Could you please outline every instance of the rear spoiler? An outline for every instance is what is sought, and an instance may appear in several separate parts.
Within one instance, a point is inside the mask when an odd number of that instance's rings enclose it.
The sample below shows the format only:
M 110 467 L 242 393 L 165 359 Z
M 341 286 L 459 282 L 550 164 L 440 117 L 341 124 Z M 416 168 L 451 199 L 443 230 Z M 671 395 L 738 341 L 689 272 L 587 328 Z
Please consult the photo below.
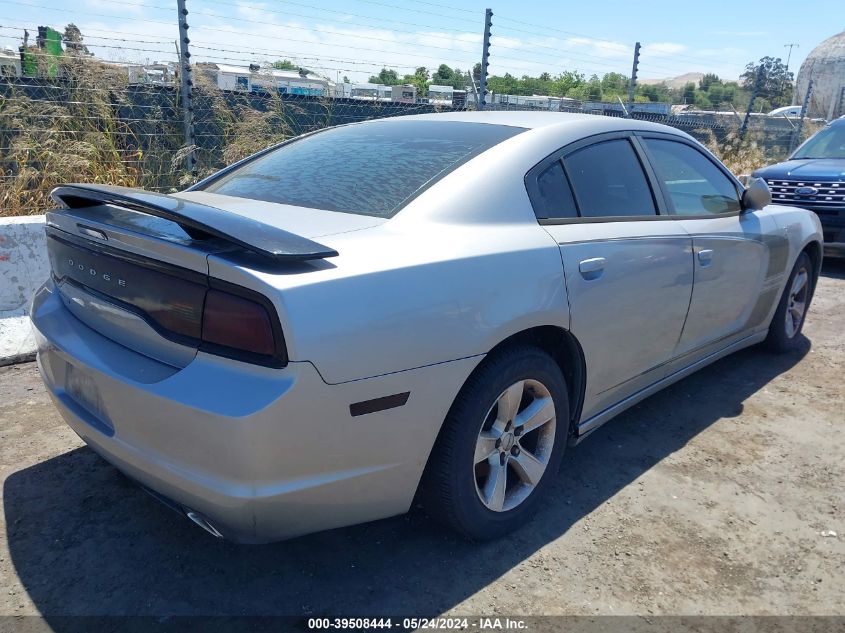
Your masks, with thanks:
M 337 251 L 306 238 L 255 220 L 211 206 L 167 195 L 134 188 L 104 185 L 70 184 L 56 187 L 51 193 L 53 200 L 69 208 L 82 208 L 105 204 L 110 204 L 174 222 L 194 239 L 201 239 L 211 236 L 239 246 L 275 263 L 325 258 L 339 255 Z

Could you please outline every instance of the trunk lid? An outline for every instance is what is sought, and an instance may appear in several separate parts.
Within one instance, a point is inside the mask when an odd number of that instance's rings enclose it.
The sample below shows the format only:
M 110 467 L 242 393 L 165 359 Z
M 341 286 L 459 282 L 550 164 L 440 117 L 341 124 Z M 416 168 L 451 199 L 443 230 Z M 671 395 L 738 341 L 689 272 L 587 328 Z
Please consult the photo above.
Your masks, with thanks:
M 289 270 L 292 265 L 299 269 L 307 262 L 337 255 L 334 250 L 294 231 L 330 232 L 329 221 L 317 209 L 304 215 L 321 219 L 313 224 L 287 209 L 280 222 L 279 213 L 251 208 L 246 213 L 234 212 L 248 201 L 209 194 L 165 195 L 118 187 L 71 185 L 54 189 L 54 198 L 66 207 L 47 213 L 47 242 L 53 278 L 65 306 L 81 321 L 111 339 L 131 349 L 176 367 L 186 366 L 201 348 L 223 355 L 272 366 L 281 366 L 287 361 L 278 315 L 271 299 L 209 277 L 208 255 L 224 254 L 236 261 L 250 262 L 264 270 Z M 204 335 L 204 310 L 209 292 L 237 297 L 226 305 L 238 307 L 238 300 L 260 305 L 266 311 L 276 346 L 273 355 L 228 354 L 233 350 L 208 342 Z M 340 225 L 338 233 L 362 227 L 353 223 Z M 212 205 L 226 203 L 227 210 Z M 217 337 L 221 327 L 218 310 Z

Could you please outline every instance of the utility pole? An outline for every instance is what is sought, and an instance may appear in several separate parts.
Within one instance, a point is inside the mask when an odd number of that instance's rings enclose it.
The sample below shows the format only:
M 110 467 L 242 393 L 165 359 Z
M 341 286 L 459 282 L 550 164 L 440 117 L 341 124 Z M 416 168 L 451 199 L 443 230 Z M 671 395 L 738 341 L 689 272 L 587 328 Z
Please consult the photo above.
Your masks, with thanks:
M 196 139 L 194 134 L 193 119 L 192 89 L 193 85 L 191 73 L 188 30 L 186 0 L 177 0 L 179 36 L 179 45 L 181 92 L 181 104 L 183 115 L 183 121 L 185 144 L 189 149 L 186 159 L 186 166 L 189 172 L 193 173 L 196 167 L 195 144 Z
M 489 63 L 489 51 L 493 12 L 489 7 L 485 11 L 485 16 L 482 53 L 481 68 L 479 84 L 479 96 L 477 106 L 478 110 L 484 110 L 485 102 L 487 91 L 487 70 Z
M 798 125 L 796 130 L 794 130 L 792 140 L 790 144 L 790 154 L 800 142 L 803 128 L 804 121 L 813 90 L 813 80 L 809 80 L 807 88 L 807 91 L 804 98 L 802 106 Z
M 740 139 L 743 139 L 747 130 L 754 103 L 758 95 L 762 81 L 764 70 L 763 63 L 758 66 L 755 80 L 746 113 L 739 131 L 739 135 Z
M 635 42 L 632 71 L 628 91 L 628 107 L 625 113 L 626 118 L 631 118 L 631 114 L 633 111 L 633 106 L 635 95 L 637 76 L 640 52 L 641 47 L 640 42 Z
M 800 45 L 796 43 L 788 43 L 783 46 L 789 49 L 787 60 L 786 63 L 786 69 L 788 70 L 791 57 L 792 49 L 798 47 L 800 47 Z

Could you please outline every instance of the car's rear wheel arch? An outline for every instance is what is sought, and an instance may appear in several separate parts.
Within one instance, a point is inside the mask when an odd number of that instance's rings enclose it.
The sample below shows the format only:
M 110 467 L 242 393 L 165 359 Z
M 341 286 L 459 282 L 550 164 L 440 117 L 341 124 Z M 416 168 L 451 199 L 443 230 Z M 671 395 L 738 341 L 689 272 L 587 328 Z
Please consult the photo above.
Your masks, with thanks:
M 586 368 L 583 352 L 580 344 L 571 332 L 558 326 L 547 325 L 533 327 L 513 334 L 496 344 L 470 374 L 457 392 L 453 401 L 452 408 L 461 395 L 465 386 L 481 369 L 487 360 L 508 350 L 529 345 L 546 353 L 554 359 L 565 379 L 569 408 L 568 440 L 573 438 L 580 416 L 586 387 Z M 417 488 L 418 499 L 427 478 L 424 472 Z M 431 449 L 437 445 L 443 432 L 442 427 Z M 427 472 L 431 462 L 431 454 L 428 455 L 425 471 Z
M 503 340 L 490 350 L 487 356 L 492 356 L 508 348 L 524 345 L 531 345 L 545 352 L 555 360 L 566 381 L 570 411 L 569 435 L 573 433 L 580 417 L 586 385 L 586 368 L 583 351 L 579 342 L 571 332 L 558 326 L 547 325 L 534 327 L 516 333 Z

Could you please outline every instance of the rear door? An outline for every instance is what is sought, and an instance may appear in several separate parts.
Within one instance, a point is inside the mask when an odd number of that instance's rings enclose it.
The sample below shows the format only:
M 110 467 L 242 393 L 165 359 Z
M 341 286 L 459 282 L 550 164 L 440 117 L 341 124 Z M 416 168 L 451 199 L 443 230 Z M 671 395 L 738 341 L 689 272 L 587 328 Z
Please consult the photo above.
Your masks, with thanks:
M 722 166 L 691 142 L 671 135 L 641 134 L 639 139 L 645 150 L 666 200 L 667 210 L 692 237 L 694 253 L 695 278 L 690 308 L 675 356 L 705 355 L 737 338 L 765 321 L 769 307 L 773 305 L 782 268 L 778 260 L 786 256 L 786 239 L 778 230 L 773 219 L 766 211 L 741 211 L 740 190 L 735 180 Z
M 691 239 L 679 224 L 661 212 L 661 202 L 648 183 L 642 154 L 626 132 L 593 137 L 567 147 L 543 161 L 529 173 L 525 180 L 539 220 L 559 243 L 570 305 L 571 330 L 580 342 L 586 359 L 587 385 L 582 419 L 587 419 L 661 378 L 681 335 L 692 291 Z

